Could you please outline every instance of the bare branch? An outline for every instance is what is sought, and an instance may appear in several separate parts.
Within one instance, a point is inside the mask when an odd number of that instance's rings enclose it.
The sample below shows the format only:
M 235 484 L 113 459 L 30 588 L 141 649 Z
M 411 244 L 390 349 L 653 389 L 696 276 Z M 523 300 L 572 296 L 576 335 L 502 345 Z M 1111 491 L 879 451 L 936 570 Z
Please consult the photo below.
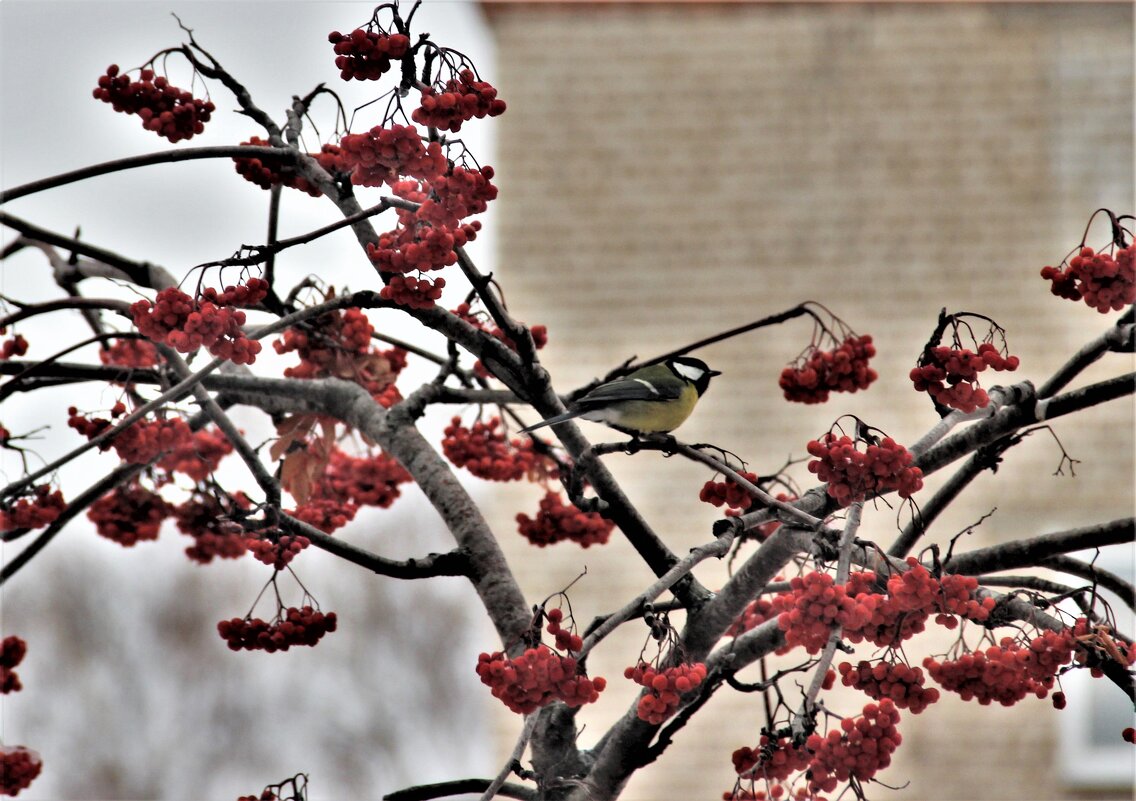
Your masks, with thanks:
M 1055 555 L 1046 558 L 1040 561 L 1039 566 L 1046 567 L 1064 573 L 1076 576 L 1097 584 L 1114 593 L 1130 608 L 1136 610 L 1136 589 L 1133 585 L 1116 574 L 1082 560 L 1067 556 Z
M 438 798 L 484 792 L 491 784 L 491 779 L 465 779 L 426 785 L 420 785 L 384 795 L 382 801 L 427 801 Z M 536 801 L 537 795 L 535 790 L 516 784 L 506 783 L 496 790 L 496 795 L 527 801 Z
M 441 554 L 432 553 L 420 558 L 414 558 L 403 561 L 391 560 L 369 552 L 339 538 L 330 536 L 308 524 L 284 513 L 278 513 L 278 521 L 281 528 L 308 538 L 313 545 L 379 575 L 402 579 L 417 579 L 441 576 L 471 576 L 471 565 L 467 554 L 460 549 Z
M 953 556 L 943 564 L 943 569 L 948 572 L 970 575 L 1039 565 L 1041 561 L 1053 556 L 1079 550 L 1133 542 L 1136 537 L 1136 519 L 1126 518 L 1095 525 L 1062 531 L 977 549 Z
M 153 165 L 203 159 L 222 158 L 229 159 L 239 157 L 265 159 L 293 163 L 298 159 L 296 151 L 280 147 L 240 145 L 236 146 L 221 146 L 199 147 L 164 151 L 108 161 L 31 182 L 0 192 L 0 205 L 19 198 L 97 176 Z
M 514 765 L 519 764 L 535 728 L 538 718 L 537 714 L 526 715 L 522 730 L 504 767 L 484 791 L 479 801 L 491 801 L 498 793 L 505 784 L 508 777 L 513 771 Z

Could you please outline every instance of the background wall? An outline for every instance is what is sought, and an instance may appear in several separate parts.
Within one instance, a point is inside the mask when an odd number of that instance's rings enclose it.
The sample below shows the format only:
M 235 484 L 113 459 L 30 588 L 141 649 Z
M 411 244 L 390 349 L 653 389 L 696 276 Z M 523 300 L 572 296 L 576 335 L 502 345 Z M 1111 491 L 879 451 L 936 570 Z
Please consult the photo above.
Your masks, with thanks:
M 914 396 L 907 376 L 941 309 L 978 311 L 1001 322 L 1023 367 L 1009 379 L 1042 381 L 1081 344 L 1110 324 L 1091 309 L 1054 299 L 1037 273 L 1077 245 L 1089 216 L 1098 207 L 1133 210 L 1133 9 L 1128 4 L 488 4 L 490 25 L 497 39 L 498 84 L 510 110 L 499 120 L 500 264 L 512 311 L 527 322 L 548 324 L 552 340 L 542 357 L 567 391 L 635 354 L 645 358 L 811 299 L 823 303 L 877 343 L 880 380 L 866 393 L 841 396 L 820 407 L 789 406 L 776 386 L 780 369 L 809 343 L 810 324 L 800 320 L 707 348 L 697 353 L 723 372 L 680 434 L 686 441 L 718 443 L 742 455 L 759 475 L 775 472 L 842 414 L 854 413 L 906 443 L 917 439 L 936 419 L 925 398 Z M 939 543 L 997 509 L 960 547 L 968 548 L 1133 513 L 1133 407 L 1129 398 L 1053 427 L 1076 464 L 1076 477 L 1054 475 L 1061 453 L 1050 434 L 1038 433 L 1010 452 L 997 475 L 984 474 L 931 533 Z M 903 717 L 904 744 L 883 780 L 920 799 L 1055 799 L 1082 792 L 1063 783 L 1055 759 L 1062 714 L 1036 699 L 1004 711 L 946 698 L 923 715 Z M 683 734 L 650 775 L 632 780 L 627 799 L 713 798 L 732 785 L 731 750 L 755 743 L 762 717 L 755 699 L 722 695 Z M 513 542 L 526 590 L 533 599 L 555 592 L 587 567 L 573 602 L 582 621 L 622 603 L 650 579 L 625 543 L 614 542 L 601 550 L 565 545 L 535 553 Z M 675 459 L 643 456 L 609 460 L 663 537 L 678 552 L 707 540 L 716 511 L 695 501 L 706 472 Z M 602 704 L 583 712 L 585 743 L 636 696 L 620 673 L 643 645 L 646 631 L 632 633 L 592 657 L 590 671 L 614 678 Z M 894 536 L 895 513 L 881 507 L 861 534 L 887 545 Z M 502 530 L 518 508 L 536 507 L 529 495 L 501 495 Z M 1132 358 L 1113 355 L 1085 380 L 1131 369 Z M 511 744 L 519 722 L 503 715 L 500 741 Z M 576 598 L 599 587 L 609 594 L 590 603 Z M 808 476 L 799 464 L 791 471 L 808 487 Z M 925 497 L 945 478 L 929 479 Z

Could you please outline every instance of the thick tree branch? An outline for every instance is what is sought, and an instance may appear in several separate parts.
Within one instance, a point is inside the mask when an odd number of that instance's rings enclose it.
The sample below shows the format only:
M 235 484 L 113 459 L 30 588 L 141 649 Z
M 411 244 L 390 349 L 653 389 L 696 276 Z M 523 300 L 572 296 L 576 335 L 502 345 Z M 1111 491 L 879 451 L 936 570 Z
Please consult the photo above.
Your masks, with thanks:
M 1132 518 L 1124 518 L 1097 525 L 1078 528 L 1000 544 L 953 555 L 943 563 L 943 569 L 947 572 L 973 575 L 1039 565 L 1041 561 L 1053 556 L 1079 550 L 1133 542 L 1136 538 L 1136 521 Z
M 702 661 L 732 623 L 741 615 L 745 608 L 799 551 L 800 540 L 794 534 L 799 531 L 790 524 L 784 524 L 774 531 L 710 601 L 689 615 L 681 639 L 684 650 L 693 661 Z M 812 532 L 807 532 L 804 536 L 812 536 Z
M 1061 555 L 1054 555 L 1040 561 L 1039 566 L 1045 567 L 1064 573 L 1082 578 L 1116 594 L 1129 608 L 1136 610 L 1136 588 L 1129 582 L 1117 575 L 1100 567 L 1075 558 Z
M 97 275 L 102 277 L 122 277 L 139 286 L 158 289 L 176 285 L 176 281 L 166 269 L 150 263 L 131 260 L 113 252 L 43 228 L 4 212 L 0 212 L 0 224 L 18 231 L 29 240 L 59 247 L 91 259 L 99 264 L 87 266 L 81 263 L 73 266 L 73 280 Z M 119 276 L 98 266 L 103 265 L 121 273 Z
M 531 615 L 496 540 L 477 505 L 457 479 L 448 465 L 414 427 L 412 415 L 398 405 L 388 411 L 377 404 L 361 386 L 337 379 L 301 381 L 293 379 L 263 379 L 258 392 L 229 392 L 230 398 L 270 413 L 319 412 L 343 421 L 380 446 L 386 453 L 399 461 L 431 503 L 467 558 L 470 579 L 506 647 L 512 647 L 531 621 Z
M 1093 340 L 1083 346 L 1038 389 L 1038 398 L 1048 398 L 1065 388 L 1078 375 L 1108 352 L 1132 352 L 1135 327 L 1132 322 L 1136 316 L 1136 307 L 1130 306 L 1112 327 Z
M 993 415 L 946 439 L 916 458 L 915 464 L 922 469 L 925 475 L 931 474 L 964 455 L 1030 425 L 1052 419 L 1129 395 L 1136 391 L 1136 374 L 1129 374 L 1096 383 L 1063 395 L 1040 401 L 1031 391 L 1019 402 L 1002 408 Z

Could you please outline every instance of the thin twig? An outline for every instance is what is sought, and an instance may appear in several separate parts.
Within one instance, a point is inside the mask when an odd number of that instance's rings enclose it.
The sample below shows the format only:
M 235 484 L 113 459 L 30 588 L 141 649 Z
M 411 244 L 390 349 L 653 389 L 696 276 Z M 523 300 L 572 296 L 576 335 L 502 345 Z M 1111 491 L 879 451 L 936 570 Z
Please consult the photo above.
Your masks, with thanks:
M 505 765 L 499 773 L 491 782 L 478 801 L 491 801 L 503 785 L 508 777 L 512 774 L 514 765 L 519 764 L 531 738 L 539 717 L 537 713 L 526 715 L 523 728 Z

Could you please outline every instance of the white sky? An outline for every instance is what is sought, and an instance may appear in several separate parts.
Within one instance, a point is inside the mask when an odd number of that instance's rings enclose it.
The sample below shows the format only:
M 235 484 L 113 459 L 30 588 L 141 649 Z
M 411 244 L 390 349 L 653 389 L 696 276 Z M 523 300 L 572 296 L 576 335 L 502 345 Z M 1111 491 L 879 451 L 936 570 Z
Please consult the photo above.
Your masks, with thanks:
M 302 770 L 311 773 L 310 798 L 369 798 L 412 783 L 491 774 L 488 739 L 475 726 L 483 707 L 456 709 L 455 698 L 489 699 L 474 673 L 477 651 L 497 644 L 469 621 L 473 594 L 455 579 L 403 588 L 314 554 L 301 576 L 325 606 L 340 613 L 342 630 L 303 654 L 230 654 L 212 628 L 220 618 L 244 614 L 267 575 L 251 564 L 191 565 L 181 552 L 188 540 L 172 530 L 127 552 L 92 535 L 85 520 L 76 521 L 4 592 L 0 636 L 17 631 L 29 640 L 29 654 L 20 671 L 27 690 L 1 700 L 0 731 L 5 744 L 24 744 L 42 753 L 46 770 L 20 798 L 236 798 Z M 263 131 L 231 111 L 236 105 L 224 87 L 210 87 L 217 111 L 203 134 L 174 147 L 90 95 L 108 64 L 137 68 L 159 50 L 182 43 L 173 10 L 211 53 L 249 89 L 258 105 L 280 122 L 291 97 L 324 82 L 341 94 L 348 111 L 393 86 L 340 81 L 327 33 L 349 30 L 369 20 L 373 4 L 349 2 L 66 2 L 3 0 L 0 4 L 0 182 L 6 188 L 92 163 L 176 147 L 233 144 Z M 197 161 L 106 176 L 12 202 L 4 211 L 65 234 L 81 226 L 84 241 L 159 264 L 180 277 L 195 264 L 229 256 L 240 246 L 264 241 L 268 194 L 237 176 L 230 161 Z M 339 287 L 373 287 L 375 275 L 348 231 L 290 253 L 278 261 L 279 278 L 289 285 L 312 273 Z M 469 55 L 488 79 L 493 75 L 491 43 L 477 3 L 427 0 L 415 18 L 415 30 Z M 405 497 L 381 523 L 364 524 L 364 545 L 396 558 L 450 547 L 424 533 L 432 514 Z M 63 412 L 76 390 L 9 399 L 0 420 L 16 433 L 50 423 L 55 430 L 37 444 L 46 459 L 72 446 Z M 32 301 L 58 296 L 43 257 L 27 250 L 0 265 L 0 293 Z M 327 200 L 285 191 L 279 236 L 292 236 L 335 221 L 337 212 Z M 39 357 L 86 333 L 57 316 L 22 328 Z M 493 164 L 486 122 L 461 133 L 482 164 Z M 312 151 L 334 131 L 334 106 L 316 105 L 322 140 L 304 131 Z M 82 487 L 110 463 L 104 457 L 60 476 Z M 470 247 L 482 267 L 491 271 L 492 231 Z M 191 71 L 175 56 L 168 65 L 170 82 L 188 89 Z M 354 131 L 378 125 L 383 103 L 360 111 Z M 94 408 L 108 407 L 114 398 L 98 393 L 77 395 Z M 19 463 L 7 458 L 0 465 L 7 480 L 19 475 Z

